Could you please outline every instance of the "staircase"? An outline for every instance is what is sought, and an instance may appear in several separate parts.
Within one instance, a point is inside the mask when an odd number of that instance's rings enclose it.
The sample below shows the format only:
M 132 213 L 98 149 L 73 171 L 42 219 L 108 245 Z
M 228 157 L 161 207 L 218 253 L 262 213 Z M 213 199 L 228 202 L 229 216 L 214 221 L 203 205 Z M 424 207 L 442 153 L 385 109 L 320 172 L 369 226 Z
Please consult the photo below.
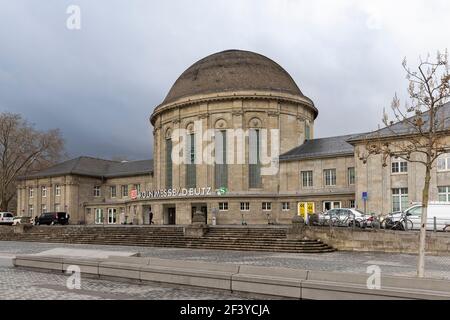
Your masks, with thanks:
M 30 241 L 37 242 L 65 243 L 133 246 L 156 247 L 168 247 L 202 249 L 281 252 L 308 253 L 316 253 L 331 252 L 336 250 L 318 240 L 286 240 L 287 227 L 225 227 L 219 226 L 211 227 L 205 236 L 201 238 L 190 238 L 184 236 L 183 227 L 174 226 L 168 227 L 153 226 L 139 227 L 115 226 L 100 227 L 96 226 L 38 226 L 22 234 L 8 233 L 8 237 L 0 236 L 0 240 Z

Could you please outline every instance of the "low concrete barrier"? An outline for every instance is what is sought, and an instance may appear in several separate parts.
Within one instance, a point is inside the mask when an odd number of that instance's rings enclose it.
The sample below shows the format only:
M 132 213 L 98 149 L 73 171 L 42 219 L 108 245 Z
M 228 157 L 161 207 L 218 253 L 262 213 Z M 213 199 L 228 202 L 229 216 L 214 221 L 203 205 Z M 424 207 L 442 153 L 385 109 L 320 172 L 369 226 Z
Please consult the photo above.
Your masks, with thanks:
M 159 282 L 179 284 L 204 287 L 227 290 L 231 290 L 231 276 L 239 271 L 239 266 L 232 264 L 219 264 L 199 262 L 189 261 L 173 260 L 159 259 L 151 258 L 148 266 L 143 266 L 141 269 L 141 280 Z
M 223 264 L 178 260 L 173 260 L 137 257 L 110 257 L 106 259 L 95 259 L 64 257 L 55 257 L 31 255 L 21 255 L 13 259 L 14 266 L 50 270 L 58 272 L 65 272 L 71 264 L 79 266 L 81 273 L 102 277 L 126 279 L 136 281 L 147 281 L 185 285 L 290 298 L 299 299 L 441 299 L 450 300 L 450 281 L 446 280 L 388 276 L 381 276 L 380 289 L 370 289 L 367 285 L 368 274 L 362 274 L 304 270 L 272 267 L 264 267 L 230 264 Z
M 232 291 L 239 291 L 279 296 L 293 298 L 301 299 L 301 284 L 307 277 L 307 270 L 300 270 L 284 268 L 271 268 L 245 265 L 239 267 L 239 273 L 232 275 Z

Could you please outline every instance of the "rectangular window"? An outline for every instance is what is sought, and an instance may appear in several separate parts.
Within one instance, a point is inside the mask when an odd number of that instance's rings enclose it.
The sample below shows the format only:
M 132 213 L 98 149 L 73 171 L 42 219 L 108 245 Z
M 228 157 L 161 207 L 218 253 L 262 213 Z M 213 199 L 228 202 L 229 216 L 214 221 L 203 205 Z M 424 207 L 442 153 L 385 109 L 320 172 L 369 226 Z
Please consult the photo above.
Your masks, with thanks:
M 241 202 L 240 205 L 240 210 L 243 211 L 249 211 L 250 207 L 250 203 L 248 202 Z
M 408 163 L 404 159 L 398 158 L 394 158 L 391 163 L 391 171 L 393 174 L 398 173 L 406 173 L 408 170 Z
M 100 186 L 94 186 L 94 197 L 100 197 L 101 195 L 101 190 Z
M 261 174 L 260 157 L 260 129 L 250 129 L 249 134 L 249 188 L 261 188 L 262 184 Z
M 437 162 L 437 171 L 449 171 L 450 169 L 450 153 L 446 153 L 448 154 L 443 154 L 438 157 Z
M 60 185 L 55 185 L 55 196 L 60 196 L 61 194 L 61 189 Z
M 262 210 L 265 211 L 271 211 L 271 202 L 262 202 Z
M 290 209 L 290 203 L 288 202 L 283 202 L 282 205 L 282 211 L 289 211 Z
M 60 204 L 56 203 L 55 205 L 54 203 L 54 211 L 56 212 L 60 212 L 61 211 L 60 208 Z
M 408 202 L 408 188 L 396 188 L 392 189 L 392 211 L 396 212 L 399 211 L 403 211 L 408 208 L 409 203 Z
M 325 169 L 324 172 L 324 182 L 325 186 L 335 186 L 336 184 L 336 169 Z
M 305 187 L 312 187 L 313 185 L 313 171 L 303 171 L 301 172 L 302 182 L 302 186 Z
M 226 157 L 227 153 L 227 147 L 226 130 L 216 130 L 215 135 L 215 187 L 218 189 L 224 187 L 228 187 L 228 170 Z
M 29 205 L 28 209 L 29 213 L 29 216 L 33 217 L 34 213 L 34 209 L 33 205 Z
M 305 140 L 310 140 L 311 138 L 310 130 L 310 126 L 309 121 L 306 120 L 305 123 Z
M 172 152 L 172 140 L 170 139 L 166 139 L 166 162 L 165 160 L 166 166 L 166 176 L 165 174 L 166 182 L 166 187 L 167 189 L 171 189 L 172 187 L 172 176 L 173 178 L 172 171 L 172 160 L 171 156 Z
M 47 188 L 44 186 L 42 186 L 41 189 L 41 193 L 42 197 L 46 197 L 47 195 Z
M 128 185 L 122 185 L 121 187 L 121 191 L 122 197 L 128 197 Z
M 356 207 L 355 204 L 355 200 L 350 200 L 349 203 L 349 207 L 351 208 L 355 208 Z
M 47 206 L 44 204 L 42 204 L 41 207 L 41 213 L 46 213 L 47 211 Z
M 195 151 L 196 153 L 195 146 L 195 134 L 193 133 L 188 135 L 188 139 L 187 140 L 188 144 L 187 148 L 188 152 L 188 161 L 186 167 L 186 187 L 189 188 L 195 188 L 196 186 L 196 178 Z
M 34 197 L 34 188 L 30 187 L 32 188 L 29 188 L 29 197 L 32 198 Z
M 219 210 L 222 211 L 227 211 L 228 209 L 228 202 L 219 202 Z
M 355 168 L 353 167 L 349 167 L 348 170 L 348 184 L 350 185 L 354 185 L 355 183 Z
M 110 197 L 112 198 L 116 198 L 117 196 L 117 190 L 116 186 L 110 186 Z
M 446 202 L 450 202 L 450 186 L 439 186 L 438 189 L 438 193 L 439 201 Z
M 139 194 L 141 189 L 141 188 L 140 184 L 134 184 L 133 186 L 133 190 L 136 190 Z

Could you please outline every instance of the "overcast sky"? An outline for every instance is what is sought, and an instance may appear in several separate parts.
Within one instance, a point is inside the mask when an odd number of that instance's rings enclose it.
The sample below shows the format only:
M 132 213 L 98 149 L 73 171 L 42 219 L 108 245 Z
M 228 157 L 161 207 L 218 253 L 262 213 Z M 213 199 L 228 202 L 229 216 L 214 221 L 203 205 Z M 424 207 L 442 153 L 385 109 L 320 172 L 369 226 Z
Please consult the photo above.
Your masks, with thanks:
M 290 73 L 304 94 L 312 99 L 320 112 L 315 124 L 315 137 L 364 132 L 376 128 L 381 123 L 382 109 L 389 106 L 395 91 L 404 98 L 407 85 L 401 63 L 404 57 L 414 66 L 418 57 L 450 47 L 450 2 L 445 0 L 427 1 L 286 1 L 200 0 L 194 1 L 98 0 L 72 1 L 54 0 L 0 0 L 0 111 L 20 113 L 40 129 L 60 128 L 66 141 L 67 152 L 71 157 L 86 155 L 110 158 L 118 155 L 132 160 L 152 157 L 152 129 L 148 120 L 153 108 L 161 102 L 178 76 L 194 62 L 212 53 L 228 49 L 242 49 L 258 52 L 276 61 Z M 78 5 L 81 10 L 81 30 L 69 30 L 66 26 L 68 5 Z

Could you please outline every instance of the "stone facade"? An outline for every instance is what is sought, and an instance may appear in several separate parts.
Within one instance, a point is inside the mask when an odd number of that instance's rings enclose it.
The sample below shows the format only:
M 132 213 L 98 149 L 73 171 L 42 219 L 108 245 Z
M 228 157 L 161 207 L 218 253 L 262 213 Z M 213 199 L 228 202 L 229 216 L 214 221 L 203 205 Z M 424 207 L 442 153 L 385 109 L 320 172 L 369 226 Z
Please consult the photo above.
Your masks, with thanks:
M 87 164 L 77 171 L 63 167 L 58 170 L 50 169 L 34 176 L 22 178 L 18 186 L 18 214 L 35 216 L 45 211 L 67 211 L 71 216 L 71 223 L 106 224 L 132 223 L 137 224 L 148 224 L 151 210 L 154 224 L 191 224 L 194 211 L 203 211 L 207 223 L 228 224 L 249 224 L 290 223 L 299 202 L 313 202 L 317 213 L 335 207 L 355 207 L 368 212 L 387 213 L 393 210 L 393 189 L 407 189 L 407 204 L 420 200 L 423 169 L 414 163 L 408 163 L 407 172 L 392 174 L 391 166 L 383 167 L 380 157 L 373 157 L 364 165 L 358 156 L 363 146 L 362 142 L 346 143 L 348 136 L 314 139 L 314 121 L 319 113 L 313 102 L 302 93 L 288 73 L 272 60 L 251 52 L 231 50 L 206 57 L 187 69 L 174 84 L 163 103 L 157 106 L 150 117 L 154 140 L 152 169 L 146 167 L 148 161 L 141 161 L 139 165 L 130 162 L 127 170 L 120 169 L 120 163 L 97 159 L 84 160 Z M 279 134 L 269 138 L 265 146 L 270 151 L 272 144 L 278 143 L 281 156 L 277 158 L 269 151 L 271 161 L 256 168 L 250 164 L 251 132 L 258 132 L 260 142 L 264 130 L 274 130 Z M 227 131 L 226 155 L 234 153 L 233 159 L 219 171 L 217 163 L 209 163 L 214 153 L 201 153 L 214 143 L 216 138 L 204 139 L 208 129 L 215 134 Z M 431 199 L 438 200 L 437 186 L 450 186 L 450 172 L 433 171 Z M 279 163 L 279 168 L 268 175 L 261 171 Z M 245 132 L 241 145 L 234 138 L 237 132 Z M 190 165 L 185 162 L 188 158 L 203 160 Z M 362 192 L 368 192 L 368 201 L 362 201 Z M 242 162 L 238 161 L 237 151 L 242 151 Z M 180 146 L 185 147 L 178 150 L 179 160 L 173 158 Z M 161 194 L 141 195 L 158 190 Z M 306 184 L 303 172 L 309 172 Z M 194 148 L 188 144 L 188 139 L 192 139 Z M 201 193 L 207 188 L 211 193 Z M 115 187 L 115 196 L 111 194 Z

